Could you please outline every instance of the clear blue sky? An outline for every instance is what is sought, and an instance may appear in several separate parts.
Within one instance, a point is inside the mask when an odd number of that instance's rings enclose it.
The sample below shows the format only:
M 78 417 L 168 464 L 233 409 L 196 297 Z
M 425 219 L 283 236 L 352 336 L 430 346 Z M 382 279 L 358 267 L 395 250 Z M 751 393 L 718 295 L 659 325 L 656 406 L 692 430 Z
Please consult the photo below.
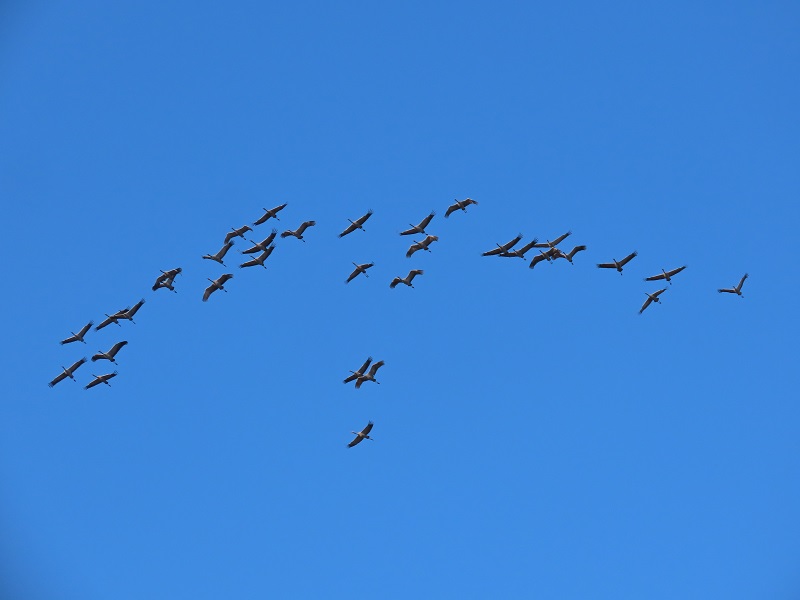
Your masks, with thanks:
M 800 165 L 800 10 L 791 2 L 370 3 L 40 2 L 0 5 L 0 197 L 3 206 L 2 397 L 0 404 L 0 597 L 29 600 L 284 598 L 432 598 L 795 599 L 800 593 L 800 406 L 797 395 L 797 236 Z M 280 239 L 266 269 L 239 270 L 233 250 L 226 270 L 199 257 L 220 248 L 225 233 L 285 201 L 280 227 L 316 219 L 304 242 Z M 569 229 L 589 249 L 569 264 L 527 266 L 518 259 L 481 258 L 480 253 L 515 236 L 551 238 Z M 89 364 L 51 390 L 46 385 L 59 368 L 125 338 L 113 387 L 82 388 L 103 366 Z M 87 345 L 58 346 L 69 331 L 144 297 L 136 322 L 87 334 Z M 404 258 L 410 240 L 396 233 L 436 209 L 429 231 L 441 237 L 431 252 Z M 688 263 L 658 304 L 638 316 L 650 274 Z M 369 355 L 387 361 L 376 384 L 355 390 L 340 381 Z M 183 266 L 176 293 L 149 290 L 160 269 Z M 207 277 L 234 272 L 228 291 L 200 302 Z M 593 264 L 639 251 L 622 276 Z M 353 262 L 376 261 L 369 278 L 343 285 Z M 413 289 L 387 285 L 412 267 L 426 270 Z M 338 240 L 337 233 L 371 207 L 366 230 Z M 470 196 L 481 204 L 444 219 L 450 201 Z M 749 272 L 743 299 L 716 293 Z M 370 419 L 376 441 L 345 446 Z M 251 235 L 264 238 L 273 222 Z

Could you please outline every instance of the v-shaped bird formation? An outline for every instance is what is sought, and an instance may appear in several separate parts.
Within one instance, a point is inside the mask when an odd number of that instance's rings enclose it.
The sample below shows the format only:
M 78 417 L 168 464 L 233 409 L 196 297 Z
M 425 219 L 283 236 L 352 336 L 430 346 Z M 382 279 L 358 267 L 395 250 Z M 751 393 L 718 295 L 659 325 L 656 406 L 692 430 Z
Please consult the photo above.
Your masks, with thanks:
M 530 251 L 533 255 L 528 264 L 530 270 L 543 261 L 554 265 L 560 258 L 573 265 L 577 253 L 587 251 L 587 245 L 575 245 L 567 253 L 558 246 L 573 234 L 568 231 L 550 240 L 541 242 L 535 237 L 529 242 L 518 248 L 524 237 L 521 232 L 505 243 L 494 242 L 496 246 L 481 253 L 483 257 L 515 258 L 526 260 Z M 245 239 L 245 233 L 254 231 L 251 226 L 245 225 L 239 228 L 233 228 L 225 234 L 222 248 L 214 254 L 205 254 L 200 258 L 225 265 L 223 260 L 239 237 L 253 245 L 239 253 L 250 258 L 238 266 L 242 269 L 257 266 L 267 269 L 266 262 L 273 254 L 278 233 L 276 228 L 260 242 Z M 428 229 L 436 213 L 432 211 L 417 224 L 409 223 L 410 228 L 399 232 L 400 236 L 426 236 L 412 242 L 405 254 L 406 258 L 413 258 L 418 251 L 431 252 L 430 246 L 439 240 L 439 236 L 429 233 Z M 376 373 L 386 364 L 384 360 L 373 362 L 371 355 L 360 367 L 344 379 L 345 384 L 355 382 L 354 389 L 361 389 L 365 383 L 380 384 Z M 135 323 L 134 317 L 146 302 L 143 298 L 133 305 L 109 314 L 94 329 L 99 331 L 112 324 L 122 327 L 123 320 Z M 175 280 L 183 270 L 179 267 L 161 272 L 151 287 L 154 292 L 164 288 L 176 293 Z M 215 279 L 208 278 L 210 285 L 203 290 L 202 301 L 207 302 L 216 291 L 228 292 L 226 285 L 234 276 L 230 273 L 223 273 Z M 99 350 L 90 358 L 92 362 L 105 360 L 117 365 L 117 356 L 129 341 L 123 340 L 115 343 L 107 351 Z M 639 255 L 635 250 L 620 259 L 612 258 L 610 262 L 596 263 L 599 269 L 614 269 L 622 276 L 624 268 Z M 86 361 L 85 357 L 66 367 L 47 384 L 51 387 L 68 378 L 76 381 L 75 374 Z M 372 217 L 373 211 L 369 210 L 356 220 L 346 219 L 350 223 L 337 236 L 342 238 L 358 230 L 365 232 L 364 224 Z M 304 234 L 318 223 L 313 220 L 305 220 L 295 230 L 287 229 L 280 234 L 281 240 L 290 237 L 306 242 Z M 413 279 L 424 274 L 424 269 L 412 268 L 405 277 L 396 276 L 388 283 L 391 290 L 401 284 L 414 289 Z M 351 262 L 354 268 L 344 282 L 348 284 L 362 275 L 364 279 L 371 279 L 367 271 L 375 266 L 375 262 Z M 664 281 L 671 286 L 675 277 L 688 267 L 684 265 L 644 278 L 646 282 Z M 78 342 L 87 343 L 85 337 L 92 329 L 95 321 L 89 321 L 80 329 L 59 342 L 62 346 Z M 289 205 L 285 203 L 270 209 L 263 208 L 264 214 L 252 223 L 254 228 L 272 219 L 280 220 L 278 214 Z M 665 287 L 652 292 L 645 291 L 646 298 L 638 312 L 642 314 L 651 304 L 662 304 L 661 296 L 670 288 Z M 467 214 L 467 208 L 478 204 L 474 199 L 454 200 L 445 212 L 446 219 L 459 210 Z M 92 379 L 84 386 L 87 390 L 102 384 L 110 386 L 109 380 L 117 376 L 117 371 L 99 375 L 92 374 Z M 350 432 L 357 437 L 346 445 L 353 448 L 365 439 L 372 440 L 370 433 L 374 424 L 370 421 L 360 432 Z M 748 276 L 746 272 L 735 287 L 718 289 L 718 293 L 727 293 L 742 296 L 742 287 Z

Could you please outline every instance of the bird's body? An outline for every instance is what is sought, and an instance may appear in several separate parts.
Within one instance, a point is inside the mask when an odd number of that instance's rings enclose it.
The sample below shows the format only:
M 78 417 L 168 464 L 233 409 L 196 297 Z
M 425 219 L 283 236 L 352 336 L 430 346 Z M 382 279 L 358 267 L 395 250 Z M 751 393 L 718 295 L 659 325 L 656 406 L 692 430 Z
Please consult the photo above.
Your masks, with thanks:
M 209 279 L 211 281 L 211 285 L 206 288 L 204 292 L 203 298 L 203 302 L 206 302 L 212 293 L 218 290 L 228 291 L 224 289 L 224 285 L 229 279 L 233 278 L 233 274 L 222 274 L 217 280 L 213 280 Z
M 548 240 L 542 243 L 538 243 L 533 247 L 540 248 L 547 248 L 551 249 L 555 247 L 572 234 L 573 232 L 569 231 L 564 234 L 558 237 L 552 241 Z
M 240 237 L 244 239 L 244 234 L 248 231 L 253 231 L 249 226 L 245 225 L 238 229 L 234 228 L 229 232 L 225 235 L 224 243 L 227 244 L 235 237 Z
M 264 252 L 271 245 L 275 238 L 277 234 L 277 230 L 273 229 L 270 235 L 261 242 L 256 242 L 249 240 L 253 245 L 252 247 L 242 251 L 241 254 L 254 254 L 260 252 Z
M 339 238 L 343 237 L 354 231 L 358 229 L 364 230 L 363 225 L 371 216 L 374 212 L 371 210 L 367 210 L 369 211 L 355 221 L 350 220 L 350 225 L 343 231 L 339 234 Z
M 718 293 L 730 293 L 735 294 L 743 298 L 741 291 L 744 281 L 748 278 L 748 274 L 746 272 L 738 284 L 738 285 L 732 288 L 724 288 L 718 289 Z
M 268 209 L 264 208 L 265 214 L 261 217 L 255 222 L 253 224 L 257 226 L 265 222 L 271 218 L 275 218 L 276 220 L 280 220 L 277 215 L 278 212 L 284 209 L 287 205 L 287 203 L 285 203 L 272 209 Z
M 382 360 L 377 362 L 372 364 L 372 365 L 367 373 L 363 373 L 357 377 L 355 385 L 356 389 L 360 389 L 362 384 L 367 381 L 371 381 L 379 384 L 379 382 L 375 379 L 375 375 L 380 367 L 386 363 Z
M 113 323 L 121 327 L 119 320 L 123 318 L 123 316 L 131 307 L 127 307 L 115 313 L 110 315 L 106 313 L 106 318 L 99 324 L 95 328 L 96 331 L 98 331 Z
M 466 213 L 466 207 L 472 204 L 476 205 L 479 203 L 471 199 L 472 198 L 468 198 L 460 202 L 457 198 L 452 205 L 448 207 L 445 216 L 447 218 L 455 211 L 459 209 Z
M 138 312 L 145 302 L 146 300 L 142 299 L 132 307 L 127 309 L 115 315 L 119 319 L 125 319 L 135 323 L 133 320 L 133 316 Z
M 640 314 L 653 302 L 661 304 L 659 297 L 662 293 L 666 291 L 666 288 L 657 291 L 651 294 L 646 292 L 647 298 L 641 308 L 638 314 Z
M 411 228 L 401 232 L 399 235 L 411 235 L 422 234 L 427 235 L 425 229 L 435 215 L 435 212 L 432 211 L 429 215 L 424 218 L 418 225 L 410 224 Z
M 281 238 L 285 238 L 291 236 L 301 240 L 305 241 L 303 237 L 303 232 L 309 227 L 316 225 L 315 221 L 312 220 L 303 222 L 295 231 L 287 230 L 281 233 Z
M 406 254 L 407 258 L 411 257 L 414 253 L 420 250 L 424 250 L 430 252 L 429 248 L 430 244 L 439 240 L 438 236 L 432 235 L 427 235 L 423 240 L 419 241 L 415 241 L 409 248 Z
M 364 364 L 356 371 L 350 371 L 351 375 L 342 381 L 346 384 L 352 381 L 356 380 L 361 377 L 366 373 L 369 366 L 372 361 L 372 357 L 368 357 Z
M 425 271 L 417 269 L 418 270 L 411 270 L 405 278 L 395 277 L 390 284 L 390 288 L 395 288 L 400 282 L 410 287 L 414 287 L 412 283 L 414 277 L 418 275 L 422 275 Z
M 617 270 L 622 275 L 623 268 L 628 262 L 639 254 L 635 251 L 619 261 L 614 258 L 612 263 L 601 263 L 597 264 L 597 268 L 612 268 Z
M 158 276 L 152 288 L 153 292 L 161 288 L 165 288 L 175 292 L 173 285 L 174 279 L 182 272 L 182 268 L 177 268 L 167 271 L 161 271 L 162 274 Z
M 94 363 L 98 360 L 108 360 L 116 364 L 115 356 L 121 348 L 129 343 L 126 341 L 122 341 L 115 344 L 109 351 L 105 352 L 99 352 L 91 357 L 91 359 Z
M 374 266 L 374 262 L 361 264 L 351 263 L 356 267 L 344 283 L 348 283 L 358 276 L 358 275 L 363 273 L 365 277 L 368 277 L 366 270 Z
M 240 265 L 240 268 L 243 268 L 255 266 L 261 266 L 266 268 L 264 262 L 271 254 L 274 250 L 275 246 L 269 246 L 269 247 L 257 257 L 245 262 Z
M 110 387 L 108 381 L 117 375 L 117 371 L 113 371 L 115 372 L 98 376 L 93 374 L 94 379 L 88 384 L 85 387 L 87 390 L 100 384 L 103 383 Z
M 86 358 L 82 358 L 74 363 L 68 368 L 62 366 L 62 372 L 53 379 L 48 385 L 52 387 L 64 379 L 68 377 L 75 380 L 73 373 L 88 360 Z
M 214 255 L 207 254 L 202 256 L 203 259 L 212 260 L 224 266 L 223 258 L 233 245 L 233 241 L 227 241 L 221 249 Z
M 523 236 L 522 234 L 518 234 L 515 238 L 504 244 L 496 244 L 497 247 L 490 250 L 482 253 L 482 256 L 488 256 L 505 255 L 514 256 L 514 254 L 509 254 L 511 248 L 517 244 L 521 240 Z
M 374 440 L 369 435 L 369 434 L 373 427 L 373 422 L 369 421 L 367 426 L 363 430 L 359 432 L 351 431 L 352 434 L 356 435 L 356 438 L 347 445 L 351 448 L 355 446 L 365 439 Z
M 84 343 L 86 343 L 84 339 L 85 334 L 89 331 L 94 323 L 95 322 L 91 321 L 77 332 L 79 333 L 71 332 L 71 336 L 59 342 L 62 345 L 72 343 L 78 341 Z
M 649 281 L 666 280 L 671 286 L 671 278 L 678 273 L 679 273 L 687 267 L 687 264 L 678 268 L 673 269 L 669 271 L 666 271 L 662 269 L 662 273 L 660 274 L 645 278 L 645 281 Z

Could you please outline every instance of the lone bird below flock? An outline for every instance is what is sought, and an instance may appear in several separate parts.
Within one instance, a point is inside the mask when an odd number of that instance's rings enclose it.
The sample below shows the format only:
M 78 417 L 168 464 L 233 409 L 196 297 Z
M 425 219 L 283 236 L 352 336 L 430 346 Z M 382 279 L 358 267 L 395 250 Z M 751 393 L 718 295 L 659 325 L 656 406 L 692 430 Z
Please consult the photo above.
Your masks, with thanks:
M 744 281 L 748 278 L 748 274 L 746 272 L 738 284 L 738 285 L 733 288 L 724 288 L 718 289 L 718 293 L 731 293 L 736 294 L 741 297 L 743 297 L 741 291 Z
M 89 389 L 102 383 L 104 383 L 110 387 L 108 380 L 109 380 L 117 375 L 117 370 L 112 373 L 106 374 L 98 376 L 93 374 L 94 379 L 90 383 L 86 385 L 84 389 Z
M 261 266 L 266 268 L 264 262 L 271 254 L 274 251 L 275 247 L 274 245 L 269 247 L 257 257 L 245 262 L 240 265 L 240 268 L 243 268 L 255 266 Z
M 662 293 L 666 291 L 666 288 L 657 291 L 651 294 L 646 292 L 647 298 L 641 308 L 638 314 L 640 314 L 653 302 L 661 304 L 659 297 Z
M 597 268 L 615 268 L 621 275 L 624 268 L 622 267 L 639 254 L 635 251 L 619 261 L 614 258 L 612 263 L 601 263 L 597 264 Z
M 83 327 L 78 333 L 71 332 L 71 336 L 65 339 L 60 342 L 61 345 L 67 344 L 78 341 L 85 343 L 84 337 L 86 333 L 90 330 L 93 324 L 93 321 L 91 321 Z
M 512 247 L 514 246 L 522 239 L 523 235 L 518 233 L 518 236 L 503 245 L 496 243 L 497 247 L 490 250 L 482 253 L 482 256 L 488 256 L 503 255 L 509 253 Z
M 48 385 L 52 387 L 64 379 L 68 377 L 75 380 L 73 373 L 82 365 L 87 362 L 87 358 L 82 358 L 76 362 L 68 368 L 62 366 L 63 371 L 52 380 Z
M 438 236 L 433 235 L 429 235 L 421 241 L 415 241 L 409 248 L 406 254 L 406 257 L 409 258 L 416 252 L 420 250 L 424 250 L 430 252 L 429 248 L 430 244 L 439 240 Z
M 363 224 L 370 218 L 373 213 L 373 210 L 368 210 L 368 212 L 361 217 L 354 221 L 348 219 L 351 224 L 343 231 L 340 233 L 338 237 L 341 238 L 351 233 L 357 229 L 364 231 Z
M 374 266 L 374 262 L 369 263 L 361 264 L 352 263 L 355 267 L 354 271 L 350 275 L 344 283 L 348 283 L 358 276 L 358 275 L 363 273 L 365 277 L 369 277 L 366 271 L 370 268 Z
M 204 292 L 203 298 L 203 302 L 206 302 L 212 293 L 218 290 L 221 290 L 227 292 L 224 287 L 224 284 L 234 276 L 231 274 L 222 274 L 217 280 L 213 280 L 209 279 L 211 281 L 211 285 L 206 288 Z
M 248 231 L 252 231 L 251 227 L 245 225 L 238 229 L 232 228 L 232 231 L 226 234 L 224 241 L 225 244 L 229 243 L 234 237 L 240 237 L 244 239 L 244 234 Z
M 660 274 L 645 278 L 645 281 L 649 281 L 666 280 L 671 286 L 671 278 L 675 275 L 683 270 L 688 266 L 685 265 L 678 268 L 673 269 L 669 271 L 666 271 L 662 269 L 662 273 Z
M 309 227 L 316 225 L 315 221 L 312 220 L 303 222 L 295 231 L 287 230 L 281 233 L 281 238 L 285 238 L 290 236 L 295 237 L 300 240 L 305 241 L 303 237 L 303 232 Z
M 96 362 L 98 360 L 108 360 L 116 364 L 115 356 L 121 348 L 128 344 L 127 340 L 116 343 L 108 352 L 99 352 L 91 357 L 92 362 Z
M 223 261 L 223 258 L 233 245 L 233 241 L 229 241 L 224 244 L 224 246 L 214 255 L 207 254 L 202 256 L 203 259 L 212 260 L 219 263 L 223 266 L 226 266 Z
M 378 384 L 381 383 L 375 379 L 375 375 L 380 368 L 386 363 L 382 360 L 375 363 L 373 363 L 368 372 L 359 376 L 356 381 L 355 385 L 356 389 L 360 389 L 361 385 L 366 381 L 370 381 L 374 382 Z
M 351 375 L 342 381 L 346 384 L 352 381 L 356 380 L 365 375 L 370 364 L 373 360 L 371 355 L 360 368 L 356 371 L 350 371 Z
M 264 252 L 271 245 L 275 238 L 277 234 L 277 230 L 273 229 L 270 235 L 261 242 L 256 242 L 249 240 L 253 245 L 252 247 L 245 250 L 241 251 L 241 254 L 254 254 L 260 252 Z
M 265 214 L 252 224 L 258 226 L 271 218 L 275 218 L 276 220 L 280 220 L 277 215 L 278 212 L 284 209 L 287 205 L 287 203 L 285 203 L 272 209 L 265 209 L 264 207 Z
M 435 212 L 432 211 L 429 215 L 424 218 L 418 225 L 409 224 L 411 228 L 401 232 L 399 235 L 407 235 L 426 234 L 425 229 L 435 215 Z
M 463 201 L 460 201 L 456 199 L 453 205 L 449 206 L 445 214 L 445 218 L 449 218 L 450 214 L 459 209 L 466 213 L 466 207 L 472 204 L 477 205 L 478 202 L 468 198 Z
M 390 284 L 390 288 L 395 288 L 400 282 L 410 287 L 414 287 L 412 283 L 414 277 L 418 275 L 422 275 L 425 271 L 417 269 L 418 270 L 411 270 L 404 280 L 399 277 L 395 277 Z
M 182 268 L 179 267 L 168 271 L 161 271 L 162 274 L 158 276 L 152 288 L 153 292 L 161 288 L 166 288 L 174 292 L 176 291 L 173 286 L 174 279 L 182 272 Z
M 365 439 L 374 440 L 369 435 L 369 434 L 373 427 L 373 422 L 369 421 L 367 426 L 363 430 L 359 432 L 351 431 L 352 434 L 356 435 L 356 438 L 347 445 L 351 448 L 355 446 Z

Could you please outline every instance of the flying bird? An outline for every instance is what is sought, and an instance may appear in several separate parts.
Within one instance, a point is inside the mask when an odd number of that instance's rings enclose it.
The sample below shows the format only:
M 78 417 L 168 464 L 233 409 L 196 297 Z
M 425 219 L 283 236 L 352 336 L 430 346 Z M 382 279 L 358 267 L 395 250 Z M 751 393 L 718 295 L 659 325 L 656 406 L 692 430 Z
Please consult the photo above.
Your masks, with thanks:
M 671 286 L 671 278 L 678 273 L 685 269 L 688 265 L 685 265 L 678 268 L 673 269 L 669 271 L 666 271 L 662 269 L 662 273 L 660 274 L 645 278 L 645 281 L 649 281 L 666 280 Z
M 211 282 L 211 285 L 206 288 L 204 292 L 203 298 L 203 302 L 206 302 L 210 296 L 214 291 L 221 290 L 227 292 L 224 287 L 224 285 L 229 279 L 233 278 L 233 274 L 223 274 L 216 280 L 207 279 Z
M 91 321 L 84 326 L 84 327 L 80 329 L 78 333 L 70 332 L 72 335 L 65 339 L 60 342 L 61 345 L 67 344 L 78 341 L 86 343 L 84 339 L 85 334 L 89 331 L 94 323 L 95 322 Z
M 736 294 L 741 297 L 743 297 L 741 291 L 744 281 L 748 278 L 748 274 L 746 272 L 738 284 L 738 285 L 733 288 L 726 288 L 718 289 L 718 292 L 723 293 L 731 293 Z
M 68 377 L 75 380 L 73 373 L 82 365 L 87 362 L 87 358 L 82 358 L 76 362 L 68 368 L 62 366 L 62 372 L 53 379 L 48 385 L 52 387 L 64 379 Z
M 287 230 L 281 233 L 281 238 L 285 238 L 291 236 L 296 237 L 297 239 L 305 241 L 303 237 L 303 232 L 309 227 L 316 225 L 315 221 L 312 220 L 303 222 L 296 231 Z
M 244 268 L 254 266 L 261 266 L 266 268 L 264 262 L 271 254 L 274 250 L 275 246 L 274 245 L 268 247 L 262 254 L 257 257 L 245 262 L 240 265 L 240 268 Z
M 273 229 L 270 235 L 261 242 L 256 242 L 249 240 L 254 245 L 250 248 L 240 252 L 243 254 L 253 254 L 264 251 L 271 245 L 275 238 L 277 234 L 277 230 Z
M 659 297 L 662 293 L 666 291 L 666 288 L 657 291 L 652 294 L 645 292 L 648 297 L 647 298 L 641 308 L 638 314 L 640 314 L 653 302 L 661 304 Z
M 233 245 L 233 241 L 227 241 L 221 249 L 214 255 L 207 254 L 202 256 L 203 260 L 204 259 L 212 260 L 217 262 L 223 266 L 226 266 L 223 261 L 223 258 Z
M 234 237 L 242 237 L 244 240 L 244 233 L 248 231 L 252 231 L 251 227 L 245 225 L 238 229 L 232 228 L 232 231 L 227 233 L 225 237 L 224 243 L 226 244 L 230 242 Z
M 113 323 L 119 326 L 121 326 L 119 322 L 123 314 L 131 307 L 127 307 L 111 315 L 105 313 L 107 318 L 94 328 L 98 331 Z
M 534 246 L 537 248 L 554 248 L 565 239 L 573 233 L 569 231 L 564 234 L 558 237 L 554 241 L 547 240 L 546 242 L 538 243 Z
M 359 432 L 351 431 L 352 434 L 356 435 L 356 438 L 348 444 L 349 449 L 350 448 L 355 446 L 365 439 L 374 440 L 368 435 L 373 427 L 373 422 L 369 421 L 367 426 L 363 430 Z
M 435 212 L 432 211 L 429 215 L 424 218 L 418 225 L 410 224 L 411 228 L 401 232 L 399 235 L 407 235 L 426 234 L 425 229 L 435 215 Z
M 153 292 L 161 288 L 167 288 L 174 292 L 173 282 L 176 276 L 182 272 L 182 268 L 177 268 L 167 271 L 161 271 L 162 274 L 158 276 L 152 288 Z
M 578 252 L 585 251 L 587 247 L 584 245 L 580 245 L 574 247 L 569 253 L 565 253 L 557 248 L 553 260 L 560 258 L 566 259 L 570 264 L 574 264 L 573 262 L 573 258 Z
M 134 305 L 134 306 L 114 315 L 118 319 L 125 319 L 130 321 L 135 324 L 135 321 L 133 321 L 133 317 L 143 305 L 146 300 L 142 299 Z
M 89 389 L 99 384 L 104 383 L 110 387 L 108 380 L 116 376 L 117 374 L 117 370 L 112 373 L 106 374 L 98 376 L 93 374 L 94 379 L 90 383 L 86 385 L 84 389 Z
M 356 381 L 355 385 L 356 389 L 360 389 L 361 385 L 366 381 L 370 381 L 374 382 L 378 384 L 381 383 L 375 379 L 375 375 L 380 367 L 386 363 L 382 360 L 372 364 L 368 372 L 359 376 Z
M 429 245 L 439 239 L 438 236 L 432 235 L 427 235 L 426 238 L 421 241 L 417 241 L 413 242 L 406 253 L 406 257 L 409 258 L 416 252 L 420 250 L 424 250 L 430 252 Z
M 276 220 L 280 220 L 277 215 L 278 212 L 284 209 L 287 205 L 287 203 L 285 203 L 272 209 L 262 208 L 266 213 L 255 222 L 253 224 L 257 226 L 265 222 L 270 218 L 275 218 Z
M 424 270 L 420 270 L 411 270 L 404 280 L 399 277 L 395 277 L 390 284 L 390 288 L 395 288 L 400 282 L 408 286 L 413 288 L 412 282 L 415 276 L 424 274 Z
M 368 357 L 362 366 L 356 371 L 350 371 L 351 375 L 342 382 L 346 384 L 359 378 L 365 375 L 369 366 L 372 361 L 372 357 Z
M 116 355 L 122 347 L 129 343 L 126 341 L 122 341 L 115 344 L 109 351 L 105 352 L 99 352 L 91 357 L 91 361 L 95 362 L 102 359 L 110 361 L 117 365 L 115 358 Z
M 358 229 L 364 230 L 363 225 L 371 216 L 374 212 L 370 209 L 367 213 L 362 216 L 355 221 L 348 219 L 351 224 L 342 232 L 339 234 L 339 238 L 343 237 L 348 234 Z
M 546 251 L 540 251 L 539 254 L 532 259 L 529 265 L 529 268 L 533 269 L 538 263 L 544 260 L 546 260 L 551 263 L 554 259 L 558 250 L 557 248 L 550 248 Z
M 597 264 L 597 268 L 615 268 L 621 275 L 624 268 L 622 267 L 639 254 L 635 251 L 619 261 L 614 258 L 612 263 L 601 263 Z
M 455 200 L 455 204 L 449 206 L 444 216 L 447 218 L 451 215 L 450 214 L 459 209 L 466 213 L 466 207 L 472 204 L 477 205 L 478 202 L 468 198 L 463 201 Z
M 482 256 L 489 256 L 502 255 L 509 252 L 513 246 L 514 246 L 521 240 L 523 236 L 522 234 L 518 234 L 518 236 L 506 243 L 501 245 L 496 243 L 497 247 L 490 250 L 482 253 Z
M 374 262 L 362 264 L 351 263 L 356 267 L 344 283 L 348 283 L 358 276 L 359 274 L 363 273 L 365 277 L 368 277 L 366 270 L 374 266 Z
M 503 257 L 518 257 L 524 259 L 525 257 L 525 253 L 535 246 L 537 242 L 537 238 L 534 238 L 532 241 L 520 248 L 512 249 L 508 251 L 499 253 L 498 256 Z

